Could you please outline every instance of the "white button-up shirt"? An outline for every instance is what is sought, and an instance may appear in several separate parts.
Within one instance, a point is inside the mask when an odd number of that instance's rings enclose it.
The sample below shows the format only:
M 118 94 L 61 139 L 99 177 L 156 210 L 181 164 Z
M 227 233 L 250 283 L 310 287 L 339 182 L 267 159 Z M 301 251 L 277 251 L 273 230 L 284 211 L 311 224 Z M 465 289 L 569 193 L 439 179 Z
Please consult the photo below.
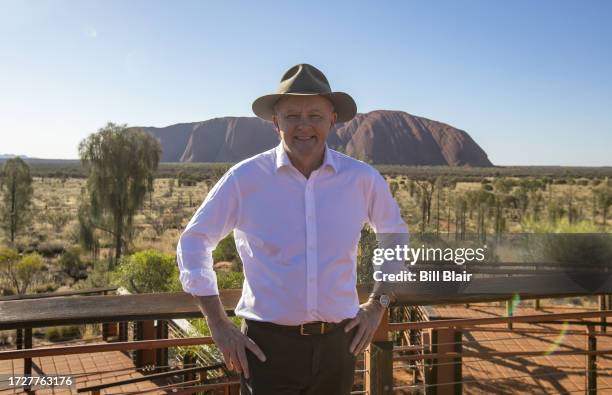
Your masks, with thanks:
M 247 159 L 233 166 L 214 186 L 181 235 L 177 248 L 177 259 L 184 291 L 199 296 L 218 294 L 217 280 L 213 267 L 212 252 L 220 240 L 233 230 L 237 249 L 242 261 L 245 278 L 241 297 L 235 310 L 236 315 L 244 318 L 287 325 L 297 325 L 312 321 L 339 322 L 344 319 L 355 317 L 359 307 L 356 266 L 357 249 L 363 224 L 369 223 L 376 233 L 409 233 L 385 179 L 372 166 L 325 147 L 324 163 L 307 178 L 293 166 L 281 142 L 277 147 Z

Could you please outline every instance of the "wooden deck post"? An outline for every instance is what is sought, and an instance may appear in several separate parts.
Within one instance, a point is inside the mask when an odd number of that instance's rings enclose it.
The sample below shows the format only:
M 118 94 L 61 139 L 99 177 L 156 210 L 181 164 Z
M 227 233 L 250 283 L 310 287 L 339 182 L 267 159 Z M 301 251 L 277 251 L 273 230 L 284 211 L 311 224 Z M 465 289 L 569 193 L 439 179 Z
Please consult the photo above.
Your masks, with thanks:
M 123 321 L 118 323 L 118 331 L 119 329 L 118 338 L 119 342 L 124 342 L 128 341 L 128 322 Z
M 607 300 L 606 295 L 599 295 L 599 310 L 604 312 L 607 308 Z M 607 328 L 606 321 L 607 321 L 605 316 L 600 317 L 601 323 L 601 331 L 605 333 L 606 331 L 606 326 Z
M 538 298 L 539 299 L 535 299 L 535 309 L 536 311 L 540 311 L 541 309 L 540 303 L 540 299 Z
M 188 368 L 193 367 L 196 361 L 195 359 L 190 352 L 188 352 L 184 354 L 183 359 L 183 368 Z M 192 372 L 187 372 L 183 373 L 183 382 L 187 382 L 191 381 L 195 379 L 195 374 Z
M 156 329 L 156 339 L 168 339 L 168 321 L 164 320 L 157 320 Z M 156 364 L 159 368 L 159 366 L 168 366 L 168 348 L 161 348 L 156 350 Z M 163 368 L 159 371 L 164 371 L 168 368 Z
M 137 321 L 135 331 L 135 340 L 155 340 L 155 329 L 153 320 L 148 320 L 146 321 Z M 156 350 L 152 349 L 146 350 L 139 350 L 135 351 L 135 363 L 136 367 L 154 366 L 156 363 Z
M 425 361 L 432 368 L 426 370 L 426 395 L 451 395 L 462 394 L 462 358 L 439 358 Z M 428 336 L 432 353 L 437 353 L 456 352 L 461 353 L 462 349 L 462 332 L 456 328 L 442 328 L 438 329 L 430 329 Z M 427 384 L 432 385 L 430 388 Z
M 24 329 L 22 328 L 18 328 L 20 329 L 16 329 L 16 350 L 23 349 L 23 338 L 24 334 L 23 333 Z
M 393 342 L 388 340 L 389 309 L 386 308 L 378 328 L 374 335 L 372 342 L 365 351 L 365 369 L 364 388 L 367 393 L 374 395 L 390 394 L 393 393 Z
M 597 366 L 596 355 L 592 355 L 586 354 L 586 373 L 585 394 L 590 395 L 597 395 Z M 597 339 L 594 333 L 594 325 L 588 325 L 586 341 L 586 345 L 587 351 L 597 351 Z
M 23 328 L 22 331 L 23 336 L 22 341 L 22 349 L 32 349 L 32 328 Z M 24 358 L 24 376 L 32 376 L 32 358 Z M 28 385 L 24 387 L 25 392 L 29 394 L 33 394 L 36 392 L 31 390 L 31 387 Z
M 114 322 L 110 322 L 112 323 L 102 323 L 102 337 L 104 341 L 108 341 L 109 338 L 114 337 L 118 335 L 118 323 Z

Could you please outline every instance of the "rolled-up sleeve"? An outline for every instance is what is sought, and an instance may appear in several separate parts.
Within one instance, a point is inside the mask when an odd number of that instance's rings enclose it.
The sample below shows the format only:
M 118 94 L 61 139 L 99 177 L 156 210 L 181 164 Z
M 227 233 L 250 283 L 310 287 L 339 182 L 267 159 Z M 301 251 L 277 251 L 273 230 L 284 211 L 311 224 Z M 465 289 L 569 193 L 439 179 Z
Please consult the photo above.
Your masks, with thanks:
M 373 169 L 373 180 L 370 191 L 369 198 L 368 211 L 369 223 L 377 234 L 388 233 L 407 234 L 408 230 L 407 226 L 401 216 L 398 204 L 392 195 L 389 186 L 383 176 L 377 171 Z
M 236 224 L 238 219 L 240 204 L 240 193 L 236 177 L 231 170 L 222 177 L 210 191 L 204 201 L 189 222 L 180 237 L 177 246 L 177 261 L 179 269 L 179 277 L 184 291 L 196 296 L 218 295 L 217 277 L 213 269 L 213 263 L 212 252 L 216 247 L 219 241 L 232 231 Z
M 374 178 L 370 192 L 368 213 L 369 217 L 369 222 L 375 232 L 378 243 L 378 248 L 395 250 L 398 245 L 401 249 L 409 244 L 409 239 L 408 228 L 405 222 L 402 218 L 398 204 L 392 195 L 388 184 L 381 174 L 374 170 Z M 385 274 L 399 274 L 403 271 L 410 271 L 403 259 L 385 260 L 382 265 L 373 269 L 378 270 Z M 391 283 L 384 281 L 375 281 L 372 291 L 377 294 L 387 294 L 392 295 L 396 301 L 403 288 L 395 283 Z

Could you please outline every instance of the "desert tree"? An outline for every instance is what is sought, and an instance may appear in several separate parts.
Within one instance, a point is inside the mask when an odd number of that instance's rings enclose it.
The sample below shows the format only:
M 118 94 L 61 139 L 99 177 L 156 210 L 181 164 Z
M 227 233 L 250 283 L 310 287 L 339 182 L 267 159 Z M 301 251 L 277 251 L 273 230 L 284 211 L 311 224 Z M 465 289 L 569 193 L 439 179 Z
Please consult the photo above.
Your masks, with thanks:
M 87 175 L 87 183 L 90 225 L 112 236 L 115 254 L 114 261 L 118 262 L 132 234 L 134 214 L 142 207 L 146 194 L 153 189 L 154 173 L 158 166 L 161 154 L 161 147 L 159 141 L 142 130 L 112 123 L 108 124 L 79 143 L 79 152 L 82 164 Z
M 428 178 L 421 180 L 414 180 L 414 181 L 418 188 L 417 196 L 418 196 L 421 208 L 421 234 L 425 233 L 426 226 L 430 224 L 432 200 L 435 189 L 435 178 Z
M 35 282 L 40 275 L 44 265 L 41 256 L 35 253 L 23 256 L 21 256 L 13 249 L 4 248 L 0 250 L 0 272 L 3 276 L 15 290 L 20 295 L 25 294 L 31 284 Z
M 17 233 L 27 224 L 33 191 L 32 184 L 32 179 L 29 165 L 18 156 L 5 162 L 0 173 L 0 185 L 2 192 L 2 204 L 0 207 L 0 221 L 8 235 L 11 245 L 13 245 Z

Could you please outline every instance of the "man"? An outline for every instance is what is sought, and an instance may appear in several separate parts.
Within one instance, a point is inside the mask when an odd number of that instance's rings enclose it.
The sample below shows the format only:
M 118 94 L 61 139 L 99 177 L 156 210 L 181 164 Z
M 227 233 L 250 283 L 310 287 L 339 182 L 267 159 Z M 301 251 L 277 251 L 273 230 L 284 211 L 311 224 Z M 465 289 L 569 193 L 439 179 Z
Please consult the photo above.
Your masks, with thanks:
M 360 306 L 356 289 L 356 263 L 357 247 L 363 225 L 368 222 L 377 233 L 407 233 L 406 225 L 383 177 L 371 166 L 330 149 L 325 142 L 334 123 L 348 121 L 356 115 L 356 104 L 347 93 L 332 92 L 324 73 L 309 64 L 299 64 L 288 70 L 282 78 L 277 93 L 260 97 L 253 104 L 253 112 L 261 118 L 272 121 L 281 141 L 277 147 L 247 159 L 232 167 L 212 189 L 187 226 L 178 243 L 177 254 L 181 282 L 185 291 L 195 296 L 227 365 L 241 373 L 241 394 L 348 394 L 352 387 L 356 356 L 368 346 L 389 301 L 374 295 Z M 218 242 L 232 230 L 245 273 L 242 295 L 234 313 L 243 319 L 242 329 L 238 330 L 228 318 L 219 299 L 211 253 Z

